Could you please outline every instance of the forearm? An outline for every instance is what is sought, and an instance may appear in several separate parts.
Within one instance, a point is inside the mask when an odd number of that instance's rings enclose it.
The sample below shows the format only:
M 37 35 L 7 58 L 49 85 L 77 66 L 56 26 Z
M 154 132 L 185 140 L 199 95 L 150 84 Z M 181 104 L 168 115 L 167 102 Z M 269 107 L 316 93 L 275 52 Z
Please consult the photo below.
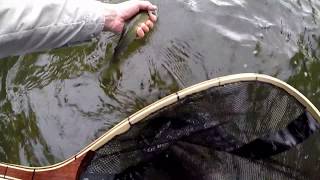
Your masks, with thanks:
M 100 33 L 104 28 L 106 9 L 106 5 L 100 2 L 93 0 L 9 0 L 0 0 L 0 57 L 4 57 L 10 55 L 16 55 L 35 51 L 39 51 L 52 48 L 60 47 L 69 43 L 81 42 L 89 39 Z

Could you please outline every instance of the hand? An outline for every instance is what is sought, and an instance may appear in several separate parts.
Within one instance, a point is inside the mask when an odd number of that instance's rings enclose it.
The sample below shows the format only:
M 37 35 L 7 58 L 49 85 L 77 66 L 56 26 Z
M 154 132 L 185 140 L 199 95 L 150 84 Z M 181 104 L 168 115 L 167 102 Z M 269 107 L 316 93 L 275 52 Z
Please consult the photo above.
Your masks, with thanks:
M 144 10 L 149 11 L 149 20 L 143 23 L 141 23 L 137 29 L 137 34 L 138 38 L 140 38 L 144 37 L 145 33 L 148 33 L 150 29 L 152 29 L 157 19 L 156 15 L 152 14 L 151 11 L 153 11 L 157 9 L 156 5 L 152 5 L 149 1 L 131 0 L 132 1 L 127 1 L 122 3 L 116 4 L 107 4 L 106 6 L 106 10 L 105 21 L 104 30 L 106 30 L 111 31 L 116 33 L 120 33 L 123 31 L 124 27 L 126 21 L 130 19 L 138 13 L 139 11 Z

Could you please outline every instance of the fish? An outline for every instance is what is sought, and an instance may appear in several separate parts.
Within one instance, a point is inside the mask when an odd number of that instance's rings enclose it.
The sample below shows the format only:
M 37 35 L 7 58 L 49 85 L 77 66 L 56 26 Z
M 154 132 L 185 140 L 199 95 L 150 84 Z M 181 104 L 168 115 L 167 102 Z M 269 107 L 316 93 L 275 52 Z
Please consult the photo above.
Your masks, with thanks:
M 100 83 L 105 86 L 103 88 L 106 94 L 112 97 L 116 87 L 117 82 L 122 75 L 120 68 L 121 64 L 125 61 L 126 57 L 127 56 L 135 51 L 140 46 L 142 41 L 137 37 L 136 30 L 140 23 L 146 22 L 149 18 L 148 11 L 141 11 L 128 21 L 125 26 L 121 34 L 118 42 L 114 50 L 110 60 L 107 66 L 103 67 L 100 72 L 101 74 L 99 79 Z M 157 17 L 157 11 L 151 13 L 154 13 Z
M 114 50 L 113 58 L 112 59 L 116 60 L 120 58 L 123 54 L 123 53 L 127 51 L 129 46 L 136 40 L 137 40 L 137 34 L 136 32 L 139 25 L 140 24 L 146 22 L 149 18 L 149 16 L 148 11 L 141 11 L 131 19 L 129 21 L 125 26 L 120 36 L 120 38 Z M 157 14 L 156 10 L 152 13 Z

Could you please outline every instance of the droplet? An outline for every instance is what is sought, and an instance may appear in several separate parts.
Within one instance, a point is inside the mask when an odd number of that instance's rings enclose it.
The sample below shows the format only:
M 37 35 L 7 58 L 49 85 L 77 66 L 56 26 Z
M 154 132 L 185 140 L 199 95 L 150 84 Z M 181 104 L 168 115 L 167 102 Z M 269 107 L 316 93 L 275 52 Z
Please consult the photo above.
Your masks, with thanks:
M 246 64 L 244 64 L 243 67 L 246 68 L 249 66 Z
M 258 53 L 257 49 L 256 51 L 255 49 L 253 52 L 254 55 L 257 55 Z
M 304 76 L 307 77 L 308 77 L 308 73 L 306 72 L 304 72 Z
M 292 35 L 288 34 L 287 35 L 285 38 L 286 42 L 289 42 L 291 38 L 291 36 Z
M 265 38 L 264 37 L 263 33 L 258 33 L 257 36 L 258 37 L 261 39 Z
M 140 84 L 140 89 L 143 90 L 144 88 L 144 83 L 142 81 Z

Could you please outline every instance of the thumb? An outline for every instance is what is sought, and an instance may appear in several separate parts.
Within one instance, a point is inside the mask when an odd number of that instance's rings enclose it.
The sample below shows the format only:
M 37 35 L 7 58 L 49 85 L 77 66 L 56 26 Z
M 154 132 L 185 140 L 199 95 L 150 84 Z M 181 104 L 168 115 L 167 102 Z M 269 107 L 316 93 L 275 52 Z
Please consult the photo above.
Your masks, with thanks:
M 137 3 L 139 10 L 141 10 L 152 11 L 157 10 L 157 6 L 156 6 L 152 4 L 148 1 L 137 1 L 138 5 Z

